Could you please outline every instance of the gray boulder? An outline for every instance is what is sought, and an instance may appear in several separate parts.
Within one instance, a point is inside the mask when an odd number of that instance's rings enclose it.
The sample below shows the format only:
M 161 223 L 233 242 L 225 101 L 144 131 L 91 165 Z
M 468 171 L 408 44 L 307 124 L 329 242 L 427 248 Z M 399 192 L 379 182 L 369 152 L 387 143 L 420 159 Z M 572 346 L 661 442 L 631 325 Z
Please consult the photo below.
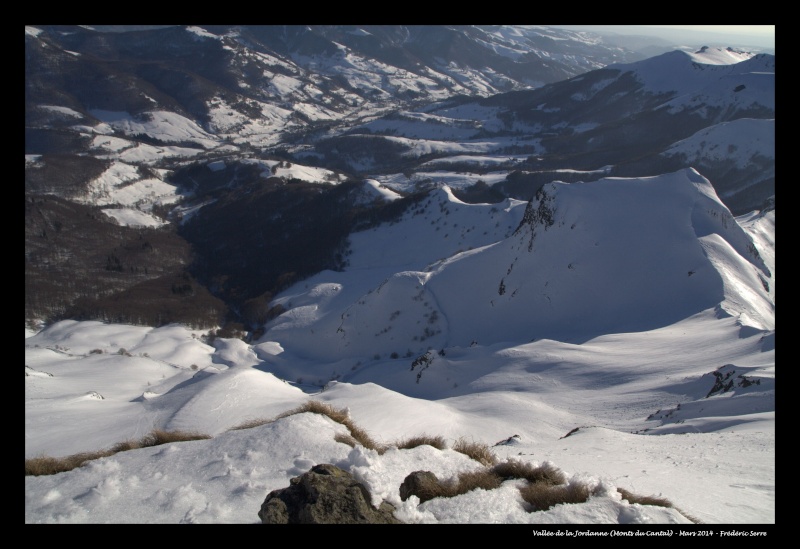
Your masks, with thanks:
M 378 510 L 371 504 L 371 497 L 367 489 L 355 480 L 351 474 L 331 464 L 320 464 L 312 467 L 310 471 L 290 480 L 290 486 L 284 489 L 274 490 L 268 494 L 258 514 L 263 524 L 401 524 L 402 522 L 393 516 L 394 506 L 384 501 Z
M 441 483 L 434 473 L 427 471 L 415 471 L 408 475 L 404 480 L 399 489 L 400 496 L 402 501 L 406 501 L 411 495 L 419 497 L 421 503 L 442 495 Z

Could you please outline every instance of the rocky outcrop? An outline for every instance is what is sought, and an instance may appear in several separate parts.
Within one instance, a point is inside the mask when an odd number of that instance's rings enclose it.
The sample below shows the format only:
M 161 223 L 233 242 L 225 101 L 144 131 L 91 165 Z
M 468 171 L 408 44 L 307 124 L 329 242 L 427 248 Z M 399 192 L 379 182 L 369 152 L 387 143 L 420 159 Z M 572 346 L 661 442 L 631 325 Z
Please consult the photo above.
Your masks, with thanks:
M 422 503 L 441 495 L 440 481 L 435 474 L 429 471 L 415 471 L 408 475 L 404 480 L 399 489 L 401 500 L 405 501 L 412 496 L 417 496 Z
M 746 377 L 742 374 L 736 375 L 736 370 L 733 364 L 727 364 L 712 372 L 715 379 L 715 383 L 706 396 L 706 398 L 727 392 L 736 388 L 746 388 L 752 385 L 760 385 L 760 379 L 754 378 L 753 379 Z
M 401 524 L 402 522 L 393 516 L 394 506 L 384 501 L 377 510 L 371 503 L 371 497 L 367 489 L 353 478 L 351 474 L 331 464 L 319 464 L 303 475 L 290 479 L 290 487 L 269 492 L 258 514 L 263 524 Z

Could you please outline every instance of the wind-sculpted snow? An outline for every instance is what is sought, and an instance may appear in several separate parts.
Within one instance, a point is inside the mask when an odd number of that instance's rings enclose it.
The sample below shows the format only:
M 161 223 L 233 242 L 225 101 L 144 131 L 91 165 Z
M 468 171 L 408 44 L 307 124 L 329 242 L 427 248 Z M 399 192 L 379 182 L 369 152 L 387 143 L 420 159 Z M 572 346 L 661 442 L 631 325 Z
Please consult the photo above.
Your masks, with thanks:
M 519 223 L 525 203 L 519 200 L 509 199 L 497 204 L 466 204 L 455 197 L 449 187 L 443 187 L 430 194 L 428 198 L 409 210 L 399 222 L 352 234 L 350 240 L 352 253 L 349 257 L 349 270 L 383 266 L 398 266 L 400 270 L 422 270 L 431 263 L 447 258 L 456 253 L 494 243 L 508 236 Z
M 294 408 L 302 404 L 305 394 L 302 390 L 271 374 L 258 371 L 242 361 L 235 370 L 222 375 L 203 376 L 201 372 L 194 375 L 198 380 L 195 385 L 185 381 L 185 386 L 179 386 L 153 400 L 148 401 L 146 408 L 170 410 L 169 415 L 165 415 L 165 427 L 170 430 L 191 431 L 200 431 L 215 435 L 239 426 L 249 421 L 258 420 L 276 416 L 286 410 Z M 175 396 L 182 400 L 178 407 L 174 402 L 167 406 L 159 400 L 169 400 Z M 269 402 L 264 402 L 264 395 L 269 395 Z
M 479 246 L 450 252 L 424 269 L 421 256 L 412 271 L 399 271 L 372 286 L 359 299 L 320 311 L 309 303 L 303 307 L 314 315 L 302 314 L 299 306 L 275 321 L 265 337 L 319 356 L 354 357 L 418 356 L 427 349 L 507 342 L 528 342 L 543 338 L 580 340 L 601 334 L 656 329 L 715 307 L 736 318 L 742 325 L 761 330 L 774 329 L 774 305 L 767 290 L 771 274 L 752 241 L 717 197 L 710 183 L 693 169 L 655 177 L 634 179 L 608 178 L 590 183 L 567 184 L 556 182 L 544 186 L 529 204 L 513 233 L 469 241 Z M 392 228 L 378 228 L 353 239 L 353 270 L 384 265 L 391 231 L 403 234 L 410 253 L 404 257 L 402 239 L 395 237 L 390 256 L 396 265 L 409 267 L 418 242 L 402 223 Z M 454 210 L 448 232 L 456 230 L 468 210 L 477 220 L 501 213 L 499 225 L 520 208 L 502 210 L 459 204 L 454 197 L 441 208 Z M 428 235 L 428 250 L 452 237 L 437 229 Z M 340 279 L 348 287 L 346 271 Z
M 157 329 L 67 321 L 35 335 L 26 335 L 26 458 L 44 453 L 55 456 L 107 447 L 123 439 L 141 437 L 152 428 L 187 429 L 216 434 L 213 439 L 174 443 L 115 454 L 58 475 L 26 477 L 26 522 L 99 523 L 253 523 L 264 496 L 319 463 L 333 463 L 357 476 L 375 501 L 395 504 L 397 517 L 412 523 L 480 523 L 687 524 L 689 514 L 708 524 L 771 523 L 775 521 L 774 412 L 774 352 L 762 348 L 769 336 L 731 337 L 732 321 L 703 314 L 655 331 L 603 336 L 579 345 L 549 340 L 506 346 L 449 347 L 443 357 L 437 352 L 417 384 L 409 359 L 380 360 L 347 372 L 350 382 L 330 382 L 309 394 L 263 370 L 275 366 L 269 361 L 254 366 L 248 345 L 238 340 L 217 340 L 212 354 L 182 326 Z M 313 399 L 340 409 L 384 445 L 421 434 L 440 435 L 450 444 L 461 437 L 487 444 L 499 459 L 514 459 L 534 465 L 548 462 L 569 479 L 598 489 L 588 501 L 534 512 L 521 503 L 514 480 L 495 490 L 477 490 L 452 498 L 398 500 L 398 487 L 409 472 L 425 469 L 444 479 L 481 468 L 478 463 L 453 450 L 422 446 L 411 449 L 390 448 L 384 453 L 336 441 L 347 428 L 318 414 L 297 414 L 258 427 L 227 432 L 228 427 L 275 417 Z M 615 488 L 667 498 L 676 508 L 629 503 Z M 105 350 L 112 342 L 150 350 L 149 357 L 90 353 L 91 344 Z M 195 343 L 174 367 L 161 362 L 181 339 Z M 295 372 L 320 372 L 331 365 L 289 357 Z M 252 345 L 273 359 L 285 353 L 277 344 Z M 202 365 L 200 372 L 187 368 L 191 361 Z

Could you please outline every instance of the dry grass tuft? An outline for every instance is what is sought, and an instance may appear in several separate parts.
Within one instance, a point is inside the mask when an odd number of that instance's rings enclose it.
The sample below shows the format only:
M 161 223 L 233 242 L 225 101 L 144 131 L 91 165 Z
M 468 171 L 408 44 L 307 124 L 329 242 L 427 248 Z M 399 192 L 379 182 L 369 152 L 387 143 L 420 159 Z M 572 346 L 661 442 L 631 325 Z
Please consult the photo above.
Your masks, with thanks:
M 524 479 L 531 483 L 542 483 L 552 485 L 564 484 L 567 480 L 566 475 L 559 469 L 550 462 L 546 462 L 540 465 L 536 466 L 529 462 L 517 460 L 512 458 L 493 466 L 492 471 L 504 479 L 515 479 L 519 478 Z
M 702 524 L 701 520 L 691 515 L 676 507 L 674 507 L 675 510 L 690 521 L 695 524 Z
M 625 489 L 617 487 L 617 491 L 621 494 L 622 498 L 632 504 L 651 505 L 672 508 L 675 506 L 666 498 L 654 496 L 643 496 L 637 495 Z
M 336 442 L 343 443 L 349 446 L 354 448 L 359 442 L 353 437 L 349 435 L 345 434 L 337 434 L 333 437 Z
M 311 400 L 298 407 L 278 415 L 275 420 L 306 412 L 324 415 L 336 422 L 346 426 L 350 420 L 348 412 L 342 409 L 337 409 L 326 403 Z
M 460 473 L 457 478 L 456 482 L 452 484 L 453 495 L 463 494 L 476 489 L 492 490 L 500 487 L 504 479 L 499 476 L 489 469 L 480 470 Z
M 446 441 L 442 436 L 430 436 L 422 434 L 418 436 L 410 437 L 402 440 L 396 443 L 397 448 L 402 449 L 411 449 L 419 446 L 428 445 L 433 447 L 439 450 L 443 450 L 447 448 Z
M 530 512 L 545 511 L 557 505 L 585 503 L 592 496 L 593 490 L 587 483 L 579 481 L 567 482 L 565 474 L 550 462 L 539 465 L 517 460 L 512 458 L 491 467 L 484 467 L 478 470 L 465 472 L 451 479 L 439 480 L 432 472 L 420 471 L 408 476 L 400 488 L 401 499 L 405 500 L 412 495 L 417 496 L 421 503 L 436 498 L 449 498 L 464 494 L 476 489 L 491 490 L 499 488 L 503 482 L 513 479 L 523 479 L 527 481 L 526 485 L 519 488 L 521 496 L 528 506 Z M 623 489 L 617 488 L 623 498 L 631 503 L 669 507 L 674 507 L 666 498 L 637 496 Z M 700 523 L 695 518 L 680 512 L 693 523 Z M 461 440 L 461 445 L 468 444 Z
M 492 453 L 487 444 L 467 441 L 463 436 L 455 441 L 452 449 L 473 459 L 486 466 L 492 466 L 497 462 L 497 458 L 493 452 Z
M 566 475 L 550 462 L 537 465 L 511 458 L 499 463 L 487 444 L 468 441 L 462 437 L 455 441 L 452 449 L 484 465 L 482 469 L 461 473 L 456 477 L 442 482 L 431 473 L 416 476 L 413 482 L 401 486 L 401 494 L 415 495 L 423 502 L 439 497 L 454 497 L 477 489 L 494 490 L 510 479 L 524 479 L 529 483 L 520 489 L 520 494 L 532 512 L 545 511 L 556 505 L 587 502 L 592 493 L 588 485 L 580 482 L 567 483 Z M 25 476 L 51 475 L 76 469 L 89 461 L 110 456 L 119 452 L 177 442 L 210 439 L 209 435 L 188 431 L 168 431 L 156 429 L 139 439 L 117 443 L 109 450 L 76 454 L 61 458 L 42 456 L 25 460 Z M 256 427 L 293 415 L 307 412 L 324 415 L 347 428 L 351 434 L 336 434 L 335 441 L 354 447 L 358 444 L 382 454 L 389 448 L 373 440 L 366 431 L 353 423 L 346 409 L 337 409 L 330 405 L 319 401 L 310 401 L 284 413 L 271 420 L 257 419 L 248 421 L 228 430 L 238 430 Z M 617 488 L 623 499 L 632 504 L 650 505 L 673 508 L 694 523 L 699 525 L 700 521 L 680 511 L 667 498 L 652 496 L 640 496 L 622 488 Z M 443 451 L 447 446 L 443 437 L 423 434 L 400 440 L 395 446 L 400 449 L 410 449 L 426 444 Z
M 658 506 L 668 508 L 673 508 L 693 523 L 698 524 L 703 523 L 700 520 L 684 512 L 673 505 L 667 498 L 655 496 L 643 496 L 637 495 L 625 489 L 617 487 L 617 491 L 621 494 L 622 498 L 632 504 L 636 504 Z
M 75 469 L 90 461 L 113 455 L 117 453 L 135 449 L 150 447 L 169 443 L 196 440 L 210 439 L 211 436 L 195 432 L 183 431 L 166 431 L 157 429 L 137 440 L 129 440 L 115 444 L 111 449 L 92 452 L 86 452 L 60 458 L 42 456 L 25 460 L 25 476 L 35 476 L 50 475 Z
M 72 470 L 77 468 L 89 461 L 112 455 L 112 452 L 106 451 L 104 452 L 89 452 L 76 454 L 60 458 L 56 458 L 45 456 L 40 456 L 25 460 L 25 476 L 38 476 L 51 475 Z
M 388 447 L 379 443 L 370 437 L 367 431 L 348 421 L 345 426 L 349 428 L 352 436 L 355 440 L 357 440 L 363 447 L 377 451 L 380 455 L 384 454 Z
M 273 420 L 263 421 L 259 423 L 253 421 L 249 422 L 255 426 L 260 425 L 301 413 L 314 413 L 326 416 L 332 420 L 348 428 L 352 437 L 342 436 L 335 439 L 338 441 L 353 446 L 352 441 L 355 441 L 366 448 L 374 450 L 382 455 L 389 448 L 379 443 L 372 438 L 367 431 L 353 423 L 346 409 L 338 409 L 326 403 L 318 401 L 308 401 L 300 406 L 276 416 Z M 241 426 L 237 428 L 248 428 Z
M 152 431 L 140 439 L 124 441 L 113 445 L 111 452 L 113 453 L 161 445 L 169 443 L 210 439 L 211 436 L 193 431 L 168 431 L 157 429 Z
M 448 498 L 460 495 L 476 489 L 491 490 L 498 488 L 504 480 L 486 468 L 478 470 L 461 473 L 456 477 L 446 480 L 440 480 L 431 472 L 419 472 L 413 476 L 413 480 L 409 476 L 400 488 L 401 498 L 404 500 L 413 495 L 418 497 L 421 503 L 439 497 Z
M 523 498 L 531 507 L 531 511 L 545 511 L 556 505 L 582 503 L 587 501 L 591 495 L 591 491 L 589 487 L 582 483 L 573 483 L 569 484 L 553 485 L 546 483 L 531 483 L 519 489 Z

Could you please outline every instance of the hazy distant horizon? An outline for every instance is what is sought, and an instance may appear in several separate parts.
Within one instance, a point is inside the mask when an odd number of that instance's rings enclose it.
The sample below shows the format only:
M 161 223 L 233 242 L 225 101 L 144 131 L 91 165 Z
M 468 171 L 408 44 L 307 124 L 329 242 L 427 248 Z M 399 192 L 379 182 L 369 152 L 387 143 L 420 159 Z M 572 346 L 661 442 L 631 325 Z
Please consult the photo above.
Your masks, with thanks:
M 546 26 L 574 30 L 584 30 L 592 32 L 655 37 L 680 45 L 693 46 L 707 45 L 709 46 L 752 47 L 764 48 L 774 55 L 775 43 L 775 25 L 543 25 Z M 121 32 L 162 28 L 173 25 L 82 25 L 86 27 L 103 32 Z
M 678 43 L 686 42 L 686 45 L 723 45 L 733 47 L 755 46 L 770 49 L 774 54 L 775 44 L 775 25 L 547 25 L 552 27 L 576 30 L 583 30 L 601 33 L 610 33 L 626 35 L 632 35 L 653 36 Z

